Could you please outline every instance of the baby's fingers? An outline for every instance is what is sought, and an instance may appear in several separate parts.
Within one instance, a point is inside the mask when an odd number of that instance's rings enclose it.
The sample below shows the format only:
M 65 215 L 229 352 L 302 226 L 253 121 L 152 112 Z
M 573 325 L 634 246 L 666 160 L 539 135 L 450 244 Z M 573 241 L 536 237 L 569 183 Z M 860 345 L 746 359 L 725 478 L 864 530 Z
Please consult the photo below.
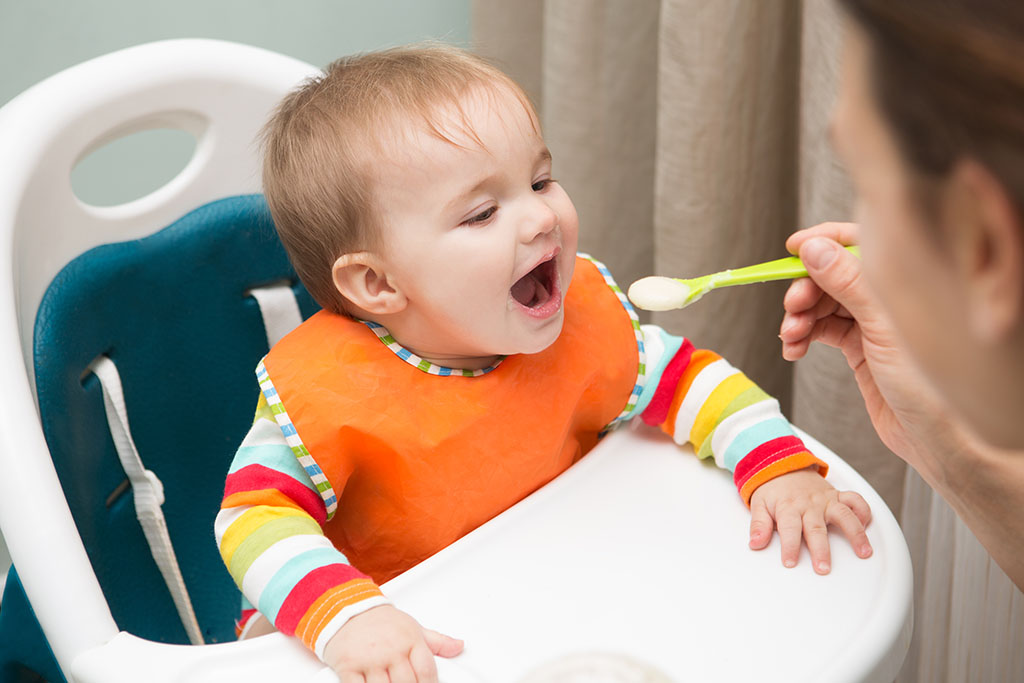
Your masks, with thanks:
M 419 683 L 437 683 L 438 679 L 437 667 L 434 661 L 434 655 L 430 650 L 426 644 L 414 647 L 409 656 L 409 662 L 416 676 L 415 680 Z
M 402 658 L 390 665 L 387 672 L 389 683 L 418 683 L 417 675 L 414 671 L 408 659 Z M 419 680 L 424 683 L 430 679 L 423 678 Z
M 871 511 L 867 510 L 867 505 L 859 495 L 851 492 L 844 492 L 839 495 L 840 502 L 830 504 L 825 512 L 828 523 L 837 526 L 847 538 L 858 557 L 865 558 L 870 557 L 873 551 L 865 530 L 862 514 L 852 505 L 843 498 L 845 494 L 857 498 L 864 507 L 869 520 Z
M 749 547 L 754 550 L 760 550 L 766 547 L 770 541 L 774 528 L 774 524 L 771 516 L 765 504 L 762 499 L 756 498 L 751 501 L 751 517 Z
M 776 521 L 781 543 L 781 556 L 784 566 L 791 568 L 796 566 L 799 556 L 803 524 L 799 513 L 790 507 L 776 508 Z
M 464 645 L 463 641 L 430 629 L 423 628 L 424 639 L 431 652 L 435 655 L 443 657 L 450 658 L 455 656 L 462 652 Z
M 838 495 L 839 501 L 852 509 L 863 526 L 866 527 L 870 522 L 872 518 L 870 507 L 860 494 L 853 491 L 840 491 Z
M 814 571 L 821 575 L 828 574 L 830 570 L 830 551 L 826 521 L 819 507 L 806 511 L 802 519 L 804 538 L 809 550 Z

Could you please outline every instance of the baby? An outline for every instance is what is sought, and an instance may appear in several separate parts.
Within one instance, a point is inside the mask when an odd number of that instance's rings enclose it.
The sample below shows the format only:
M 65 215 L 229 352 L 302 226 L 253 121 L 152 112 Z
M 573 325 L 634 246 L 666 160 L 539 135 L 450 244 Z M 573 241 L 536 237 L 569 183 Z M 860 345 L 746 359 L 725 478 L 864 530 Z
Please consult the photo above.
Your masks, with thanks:
M 552 160 L 529 99 L 509 77 L 472 54 L 447 46 L 397 48 L 339 61 L 285 99 L 267 126 L 264 188 L 279 234 L 302 281 L 323 309 L 274 346 L 256 370 L 261 392 L 253 425 L 234 458 L 215 530 L 222 557 L 250 605 L 239 628 L 250 635 L 272 626 L 299 638 L 345 680 L 435 681 L 434 655 L 455 656 L 462 642 L 427 630 L 390 604 L 377 586 L 428 557 L 552 480 L 589 451 L 604 433 L 638 417 L 731 472 L 741 497 L 751 508 L 750 547 L 764 548 L 778 525 L 784 565 L 795 566 L 803 535 L 818 573 L 829 572 L 828 524 L 838 525 L 862 558 L 872 553 L 864 529 L 871 512 L 857 493 L 836 491 L 824 478 L 827 466 L 807 451 L 771 398 L 719 356 L 653 326 L 640 326 L 632 308 L 603 265 L 577 253 L 578 218 L 571 200 L 552 175 Z

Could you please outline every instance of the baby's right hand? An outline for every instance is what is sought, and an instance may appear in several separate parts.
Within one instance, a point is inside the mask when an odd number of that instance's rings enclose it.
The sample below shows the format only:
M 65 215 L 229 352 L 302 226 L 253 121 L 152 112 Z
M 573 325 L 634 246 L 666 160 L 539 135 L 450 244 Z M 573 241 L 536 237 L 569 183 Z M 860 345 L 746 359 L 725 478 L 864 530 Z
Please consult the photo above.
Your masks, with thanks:
M 454 657 L 463 650 L 463 641 L 423 628 L 409 615 L 389 605 L 383 605 L 371 609 L 350 619 L 329 641 L 325 650 L 324 660 L 339 676 L 341 683 L 431 683 L 437 683 L 438 679 L 433 656 Z

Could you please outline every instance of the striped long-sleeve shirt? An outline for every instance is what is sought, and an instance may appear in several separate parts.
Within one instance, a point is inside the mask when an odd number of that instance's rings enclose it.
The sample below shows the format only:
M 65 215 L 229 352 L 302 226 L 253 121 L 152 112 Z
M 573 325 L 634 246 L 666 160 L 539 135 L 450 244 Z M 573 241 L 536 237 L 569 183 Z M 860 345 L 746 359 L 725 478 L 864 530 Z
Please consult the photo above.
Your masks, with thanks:
M 216 539 L 227 567 L 251 606 L 243 614 L 243 622 L 255 608 L 283 632 L 297 636 L 321 658 L 328 641 L 351 617 L 387 601 L 373 581 L 350 565 L 344 554 L 323 535 L 328 513 L 320 493 L 294 454 L 267 403 L 261 395 L 251 429 L 236 454 L 227 478 L 224 502 L 215 524 Z M 679 444 L 691 443 L 698 457 L 713 457 L 718 466 L 730 472 L 745 503 L 763 482 L 796 469 L 817 466 L 824 475 L 824 464 L 808 452 L 781 413 L 777 402 L 715 352 L 695 348 L 690 342 L 654 326 L 642 326 L 643 343 L 646 353 L 644 390 L 626 419 L 637 418 L 662 429 Z

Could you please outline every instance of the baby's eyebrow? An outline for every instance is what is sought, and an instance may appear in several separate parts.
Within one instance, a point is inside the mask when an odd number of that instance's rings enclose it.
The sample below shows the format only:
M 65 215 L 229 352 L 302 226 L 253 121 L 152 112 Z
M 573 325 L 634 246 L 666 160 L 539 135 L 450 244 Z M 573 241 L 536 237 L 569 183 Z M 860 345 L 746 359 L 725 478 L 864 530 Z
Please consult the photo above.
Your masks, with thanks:
M 447 211 L 454 210 L 461 203 L 492 181 L 495 175 L 489 175 L 480 179 L 480 180 L 464 191 L 459 193 L 448 202 L 446 204 L 444 210 Z M 552 154 L 548 148 L 544 146 L 537 155 L 535 165 L 552 161 Z
M 471 187 L 464 191 L 459 193 L 450 200 L 445 206 L 444 211 L 450 211 L 454 210 L 469 197 L 478 192 L 481 188 L 489 183 L 494 176 L 488 175 L 477 182 Z

